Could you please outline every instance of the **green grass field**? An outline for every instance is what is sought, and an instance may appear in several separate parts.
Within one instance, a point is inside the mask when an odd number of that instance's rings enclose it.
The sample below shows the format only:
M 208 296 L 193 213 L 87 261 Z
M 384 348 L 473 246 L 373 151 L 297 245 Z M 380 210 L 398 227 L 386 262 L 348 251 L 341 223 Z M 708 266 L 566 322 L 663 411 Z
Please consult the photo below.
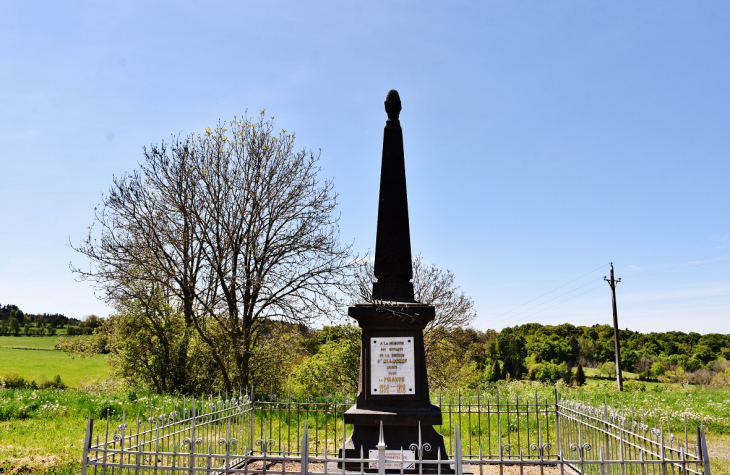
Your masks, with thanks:
M 112 417 L 113 425 L 118 424 L 123 407 L 127 409 L 127 414 L 146 413 L 150 403 L 159 408 L 164 403 L 169 408 L 174 399 L 150 394 L 118 393 L 89 393 L 76 391 L 44 390 L 4 390 L 0 391 L 0 473 L 10 472 L 40 474 L 75 474 L 80 472 L 80 459 L 87 418 L 89 414 L 98 419 L 108 409 L 113 410 Z M 708 429 L 708 445 L 713 473 L 730 473 L 730 389 L 708 390 L 697 388 L 690 391 L 667 391 L 655 393 L 625 393 L 621 395 L 606 388 L 585 388 L 575 392 L 589 399 L 597 397 L 599 401 L 605 396 L 617 403 L 623 402 L 634 407 L 645 407 L 650 410 L 667 410 L 670 417 L 676 417 L 686 410 L 692 414 L 692 425 L 698 420 L 704 420 Z M 552 388 L 546 387 L 544 393 L 549 394 Z
M 0 474 L 14 470 L 18 473 L 47 474 L 71 474 L 80 472 L 81 446 L 88 414 L 98 418 L 108 409 L 112 410 L 112 419 L 119 418 L 124 406 L 130 415 L 152 403 L 160 407 L 164 398 L 168 407 L 173 398 L 147 394 L 139 394 L 99 390 L 94 393 L 66 390 L 0 389 Z M 670 391 L 660 383 L 643 383 L 645 391 L 617 393 L 614 382 L 606 379 L 590 379 L 584 388 L 567 390 L 575 397 L 600 403 L 605 399 L 615 406 L 631 407 L 662 419 L 669 418 L 675 428 L 686 417 L 691 426 L 703 422 L 708 430 L 708 437 L 713 473 L 730 473 L 730 389 L 675 388 Z M 85 359 L 68 357 L 64 352 L 52 350 L 59 338 L 70 338 L 63 336 L 41 337 L 17 337 L 1 336 L 0 341 L 0 376 L 15 374 L 37 382 L 49 380 L 58 374 L 71 389 L 84 380 L 103 379 L 110 375 L 105 356 L 100 355 Z M 527 385 L 544 395 L 552 395 L 552 386 L 525 382 L 511 384 L 500 391 L 519 391 L 521 385 Z
M 1 336 L 0 341 L 0 376 L 7 377 L 11 375 L 18 375 L 27 380 L 34 380 L 38 383 L 52 379 L 55 375 L 59 375 L 64 383 L 71 388 L 76 387 L 81 381 L 106 377 L 110 374 L 105 355 L 99 355 L 88 358 L 72 358 L 63 352 L 52 349 L 59 338 L 69 338 L 64 336 L 36 337 L 23 337 Z
M 590 378 L 593 377 L 601 377 L 601 373 L 599 369 L 591 368 L 584 368 L 584 372 L 586 376 Z M 622 373 L 624 380 L 633 379 L 638 379 L 638 374 L 626 371 L 622 371 Z M 577 368 L 572 368 L 574 372 Z M 604 373 L 602 377 L 607 377 Z M 610 379 L 615 379 L 613 378 L 607 378 Z
M 59 338 L 64 338 L 59 336 L 0 336 L 0 348 L 32 348 L 49 350 L 53 350 L 55 345 Z

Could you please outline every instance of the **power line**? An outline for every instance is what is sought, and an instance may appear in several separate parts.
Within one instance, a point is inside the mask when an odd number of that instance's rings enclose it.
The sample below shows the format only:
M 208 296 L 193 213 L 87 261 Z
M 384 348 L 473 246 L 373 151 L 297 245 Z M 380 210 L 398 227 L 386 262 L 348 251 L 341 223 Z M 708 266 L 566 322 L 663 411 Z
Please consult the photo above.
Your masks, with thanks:
M 590 292 L 603 287 L 602 283 L 590 289 L 577 295 L 571 297 L 555 304 L 549 307 L 547 307 L 517 320 L 515 322 L 521 321 L 542 312 L 555 307 Z M 511 319 L 511 317 L 502 320 L 496 323 L 500 323 Z
M 671 267 L 660 269 L 651 269 L 624 276 L 624 278 L 631 277 L 640 277 L 685 272 L 730 266 L 730 259 L 724 259 L 708 262 Z M 591 274 L 602 268 L 607 264 L 602 265 L 572 280 L 534 298 L 522 304 L 493 317 L 485 321 L 485 324 L 491 322 L 500 317 L 511 313 L 550 294 L 575 282 Z M 497 324 L 511 320 L 518 316 L 533 310 L 595 282 L 595 279 L 518 313 L 507 317 L 496 322 Z M 638 261 L 690 255 L 702 254 L 726 251 L 730 251 L 730 247 L 724 248 L 673 254 L 660 256 L 635 258 L 630 261 Z M 557 306 L 602 287 L 602 284 L 589 289 L 586 291 L 574 296 L 515 320 L 513 322 L 518 322 Z
M 580 276 L 543 294 L 524 303 L 507 311 L 500 314 L 486 321 L 485 324 L 493 320 L 509 313 L 554 292 L 555 291 L 560 289 L 602 268 L 608 264 L 603 264 L 598 267 Z M 538 306 L 542 305 L 548 302 L 544 302 L 543 304 L 538 305 Z M 584 287 L 582 286 L 577 288 Z M 569 293 L 573 291 L 567 292 Z M 528 311 L 532 309 L 528 309 Z
M 557 296 L 539 304 L 521 312 L 503 319 L 502 321 L 508 320 L 524 313 L 528 312 L 555 300 L 566 295 L 586 286 L 596 281 L 601 279 L 595 279 L 590 281 L 571 290 Z

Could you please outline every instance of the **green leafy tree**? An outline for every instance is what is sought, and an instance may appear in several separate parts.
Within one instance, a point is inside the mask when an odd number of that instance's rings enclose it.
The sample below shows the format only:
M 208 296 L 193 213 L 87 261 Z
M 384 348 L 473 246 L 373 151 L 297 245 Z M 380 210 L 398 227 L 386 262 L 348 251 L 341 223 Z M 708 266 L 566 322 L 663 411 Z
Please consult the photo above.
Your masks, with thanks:
M 18 322 L 19 324 L 25 322 L 26 318 L 24 312 L 21 310 L 16 308 L 12 310 L 11 309 L 9 316 L 11 318 L 15 318 Z
M 103 324 L 104 320 L 96 315 L 92 314 L 87 316 L 85 320 L 81 322 L 80 326 L 85 328 L 94 329 L 99 327 Z
M 19 321 L 18 320 L 16 316 L 11 315 L 9 318 L 8 322 L 8 326 L 12 334 L 18 334 L 20 329 Z
M 164 295 L 155 289 L 150 289 L 145 300 L 138 299 L 121 302 L 118 306 L 118 312 L 110 317 L 98 330 L 96 351 L 101 351 L 100 343 L 111 352 L 110 362 L 114 374 L 125 380 L 132 386 L 149 388 L 159 393 L 198 394 L 216 389 L 219 376 L 212 366 L 212 361 L 205 345 L 196 337 L 193 329 L 185 325 L 184 317 L 166 299 Z
M 557 364 L 550 362 L 541 362 L 528 365 L 528 375 L 530 379 L 545 382 L 554 383 L 560 380 L 566 381 L 570 381 L 571 373 L 569 367 L 564 363 Z
M 575 384 L 578 386 L 582 386 L 585 384 L 586 380 L 586 376 L 582 365 L 578 364 L 574 377 Z
M 694 352 L 693 357 L 702 362 L 702 364 L 706 364 L 711 361 L 715 359 L 717 356 L 713 351 L 708 345 L 701 344 L 696 346 Z
M 495 382 L 504 379 L 501 369 L 500 360 L 494 359 L 491 366 L 488 380 L 491 382 Z
M 215 378 L 226 391 L 250 385 L 256 349 L 269 334 L 269 323 L 279 321 L 302 325 L 331 315 L 340 304 L 338 289 L 347 283 L 356 266 L 349 247 L 340 245 L 333 182 L 320 179 L 319 154 L 295 147 L 293 133 L 275 132 L 273 118 L 267 119 L 263 112 L 256 121 L 246 118 L 219 123 L 217 127 L 145 149 L 143 162 L 134 173 L 117 178 L 95 213 L 95 223 L 82 245 L 73 247 L 93 262 L 90 270 L 73 268 L 79 277 L 96 283 L 109 303 L 139 299 L 136 293 L 139 286 L 152 283 L 167 295 L 174 314 L 180 316 L 186 331 L 193 328 L 215 366 Z
M 694 357 L 690 357 L 686 362 L 685 367 L 687 371 L 696 371 L 702 368 L 702 361 Z
M 600 369 L 601 373 L 606 375 L 610 378 L 612 378 L 616 377 L 616 366 L 614 362 L 606 362 L 602 364 Z
M 527 355 L 524 338 L 517 334 L 513 329 L 508 327 L 502 330 L 497 339 L 497 344 L 500 358 L 503 362 L 503 369 L 505 374 L 509 374 L 511 378 L 519 379 L 522 374 L 525 370 L 524 365 L 524 360 Z
M 467 350 L 459 351 L 458 338 L 451 336 L 449 332 L 444 329 L 436 329 L 429 334 L 432 340 L 427 360 L 427 368 L 429 387 L 435 390 L 455 390 L 460 388 L 475 387 L 481 376 L 477 362 L 473 360 L 471 352 Z M 438 338 L 439 334 L 443 337 Z
M 285 322 L 271 321 L 260 327 L 257 346 L 252 350 L 250 383 L 261 391 L 275 392 L 281 394 L 286 388 L 290 375 L 306 356 L 305 346 L 300 343 L 303 339 L 301 326 L 289 324 Z
M 352 393 L 357 390 L 359 374 L 360 339 L 342 338 L 327 341 L 321 345 L 318 352 L 304 360 L 296 369 L 292 376 L 293 384 L 302 392 L 316 396 L 322 396 L 326 394 L 333 394 Z

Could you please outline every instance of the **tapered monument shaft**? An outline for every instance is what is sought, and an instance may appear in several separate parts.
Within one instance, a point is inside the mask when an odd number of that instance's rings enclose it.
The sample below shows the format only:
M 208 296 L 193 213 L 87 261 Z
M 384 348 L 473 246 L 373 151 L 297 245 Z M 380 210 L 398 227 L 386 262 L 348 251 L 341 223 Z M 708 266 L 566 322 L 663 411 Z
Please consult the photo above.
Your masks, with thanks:
M 397 91 L 391 90 L 386 97 L 385 106 L 388 118 L 384 131 L 379 199 L 377 231 L 375 252 L 374 273 L 378 280 L 373 286 L 373 296 L 374 300 L 397 301 L 413 301 L 412 268 L 406 180 L 402 130 L 399 119 L 401 104 Z

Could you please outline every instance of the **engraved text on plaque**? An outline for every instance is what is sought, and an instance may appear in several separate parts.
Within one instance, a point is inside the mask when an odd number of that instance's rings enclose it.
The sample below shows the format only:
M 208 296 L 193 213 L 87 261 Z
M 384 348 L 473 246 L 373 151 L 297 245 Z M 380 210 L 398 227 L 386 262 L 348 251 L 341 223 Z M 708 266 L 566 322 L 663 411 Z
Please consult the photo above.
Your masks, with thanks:
M 409 336 L 402 337 L 378 337 L 370 338 L 370 352 L 371 358 L 370 365 L 371 373 L 370 389 L 372 395 L 415 395 L 414 338 Z

